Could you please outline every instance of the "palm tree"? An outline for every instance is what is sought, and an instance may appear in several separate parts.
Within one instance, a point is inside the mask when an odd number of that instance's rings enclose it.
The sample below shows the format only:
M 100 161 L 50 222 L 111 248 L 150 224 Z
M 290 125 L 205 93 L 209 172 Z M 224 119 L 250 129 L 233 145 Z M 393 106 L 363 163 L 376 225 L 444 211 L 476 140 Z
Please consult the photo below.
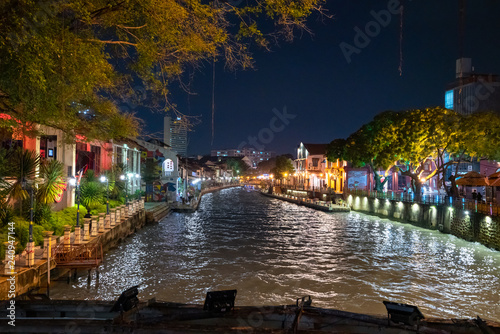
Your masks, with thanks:
M 89 212 L 103 202 L 103 190 L 102 186 L 95 175 L 94 170 L 87 170 L 87 171 L 82 180 L 80 187 L 80 202 L 87 210 Z
M 48 204 L 52 204 L 56 199 L 60 197 L 63 192 L 65 188 L 65 184 L 64 179 L 65 175 L 64 170 L 64 165 L 62 162 L 55 160 L 45 161 L 41 164 L 40 172 L 40 176 L 44 181 L 38 185 L 37 196 L 37 202 Z
M 10 174 L 13 178 L 13 183 L 8 187 L 7 196 L 9 201 L 19 201 L 21 202 L 29 197 L 28 191 L 23 186 L 23 181 L 30 180 L 34 181 L 36 176 L 38 167 L 40 163 L 40 156 L 33 151 L 32 151 L 19 148 L 11 151 L 8 155 L 8 159 L 12 169 Z M 22 214 L 22 204 L 19 205 L 21 216 Z

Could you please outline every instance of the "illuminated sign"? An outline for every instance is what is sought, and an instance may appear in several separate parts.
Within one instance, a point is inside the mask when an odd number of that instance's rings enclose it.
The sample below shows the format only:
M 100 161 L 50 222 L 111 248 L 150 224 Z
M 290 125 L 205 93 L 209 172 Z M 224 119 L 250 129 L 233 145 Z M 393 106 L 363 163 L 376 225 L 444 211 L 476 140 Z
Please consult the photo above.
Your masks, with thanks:
M 453 110 L 454 108 L 454 91 L 452 90 L 445 92 L 445 108 L 448 109 Z

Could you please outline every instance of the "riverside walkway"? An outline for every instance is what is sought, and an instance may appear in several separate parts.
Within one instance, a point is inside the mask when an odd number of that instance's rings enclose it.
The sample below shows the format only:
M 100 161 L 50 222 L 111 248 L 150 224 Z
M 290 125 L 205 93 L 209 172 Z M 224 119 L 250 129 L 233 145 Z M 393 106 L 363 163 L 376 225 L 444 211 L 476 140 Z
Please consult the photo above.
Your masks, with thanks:
M 102 213 L 83 220 L 82 228 L 71 232 L 72 226 L 66 224 L 64 234 L 59 237 L 52 235 L 53 231 L 46 231 L 43 247 L 37 246 L 30 252 L 28 247 L 15 257 L 15 265 L 13 269 L 7 266 L 9 260 L 8 253 L 1 267 L 2 271 L 0 278 L 0 299 L 6 300 L 13 292 L 17 296 L 47 285 L 49 266 L 51 271 L 57 269 L 53 274 L 53 279 L 68 273 L 71 269 L 82 268 L 91 269 L 97 267 L 102 259 L 102 250 L 107 250 L 143 226 L 147 222 L 156 222 L 168 213 L 166 203 L 145 204 L 143 199 L 130 202 L 128 206 L 124 205 L 111 209 L 109 214 Z M 94 245 L 91 250 L 100 249 L 101 256 L 95 256 L 94 251 L 90 252 L 88 245 Z M 32 255 L 32 264 L 29 266 L 28 259 Z M 87 255 L 82 253 L 88 253 L 89 259 L 85 259 Z M 14 280 L 15 284 L 11 284 Z
M 296 204 L 301 205 L 312 208 L 318 210 L 328 212 L 350 212 L 350 207 L 346 204 L 334 204 L 319 200 L 312 199 L 293 196 L 285 194 L 269 194 L 265 192 L 260 192 L 262 195 L 278 199 Z

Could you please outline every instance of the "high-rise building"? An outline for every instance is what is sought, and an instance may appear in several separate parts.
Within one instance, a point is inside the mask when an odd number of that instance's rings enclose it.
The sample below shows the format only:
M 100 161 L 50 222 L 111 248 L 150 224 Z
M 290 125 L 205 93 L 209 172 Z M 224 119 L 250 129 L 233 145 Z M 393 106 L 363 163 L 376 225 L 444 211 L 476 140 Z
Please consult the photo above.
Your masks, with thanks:
M 470 58 L 462 58 L 457 60 L 456 65 L 456 78 L 454 82 L 449 84 L 445 93 L 445 108 L 453 110 L 461 114 L 466 115 L 477 112 L 484 111 L 493 111 L 500 114 L 500 78 L 496 75 L 474 73 Z
M 168 144 L 175 151 L 181 156 L 186 157 L 187 155 L 187 148 L 188 144 L 187 139 L 187 126 L 186 121 L 179 117 L 173 118 L 169 116 L 164 116 L 164 143 Z

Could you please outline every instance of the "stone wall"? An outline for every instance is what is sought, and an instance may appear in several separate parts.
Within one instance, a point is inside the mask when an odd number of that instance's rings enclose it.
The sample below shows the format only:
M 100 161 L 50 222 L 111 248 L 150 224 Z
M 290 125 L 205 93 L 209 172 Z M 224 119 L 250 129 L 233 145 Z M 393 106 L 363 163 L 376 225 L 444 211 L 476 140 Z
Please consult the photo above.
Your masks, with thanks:
M 490 216 L 477 212 L 472 212 L 443 205 L 420 204 L 408 202 L 403 202 L 395 200 L 370 198 L 363 196 L 359 196 L 349 195 L 346 200 L 353 210 L 388 218 L 398 221 L 429 229 L 438 230 L 444 233 L 448 233 L 468 241 L 478 242 L 490 248 L 500 250 L 500 217 L 496 216 Z
M 119 243 L 145 225 L 145 209 L 139 209 L 132 214 L 128 219 L 124 219 L 112 228 L 103 233 L 99 233 L 97 237 L 102 245 L 104 251 L 116 246 Z M 37 287 L 46 286 L 47 282 L 47 260 L 38 262 L 34 267 L 23 269 L 15 275 L 16 296 L 26 293 Z M 9 276 L 2 276 L 0 279 L 0 300 L 6 300 L 9 293 L 10 283 L 6 280 Z M 52 281 L 68 273 L 68 269 L 56 267 L 56 263 L 52 259 L 51 264 L 51 275 Z

